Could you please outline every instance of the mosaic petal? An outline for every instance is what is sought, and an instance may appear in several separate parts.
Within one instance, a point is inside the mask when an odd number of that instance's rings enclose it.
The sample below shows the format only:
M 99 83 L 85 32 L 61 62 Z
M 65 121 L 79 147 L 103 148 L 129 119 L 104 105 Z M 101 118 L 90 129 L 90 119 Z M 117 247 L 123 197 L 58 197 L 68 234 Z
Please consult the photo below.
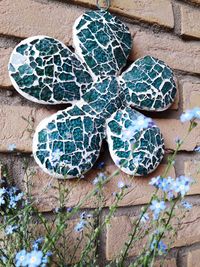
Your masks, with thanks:
M 98 128 L 100 128 L 95 116 L 92 116 L 84 111 L 85 107 L 84 105 L 75 105 L 65 110 L 61 111 L 43 120 L 39 125 L 36 130 L 33 141 L 33 154 L 36 161 L 43 170 L 54 177 L 61 178 L 67 178 L 79 177 L 89 170 L 93 166 L 99 155 L 104 132 Z
M 154 171 L 162 160 L 164 153 L 164 143 L 163 138 L 158 127 L 155 125 L 151 119 L 146 117 L 140 113 L 128 107 L 127 108 L 119 110 L 112 115 L 108 120 L 107 118 L 106 127 L 107 139 L 111 156 L 116 165 L 123 171 L 128 174 L 137 176 L 146 175 Z
M 27 38 L 17 45 L 11 55 L 9 65 L 9 73 L 13 85 L 18 92 L 28 99 L 32 101 L 44 104 L 55 104 L 71 102 L 75 100 L 79 100 L 81 96 L 86 90 L 92 81 L 91 75 L 89 73 L 85 64 L 81 62 L 79 58 L 68 48 L 63 44 L 57 40 L 49 37 L 41 36 L 34 36 L 36 37 Z
M 168 108 L 173 102 L 175 98 L 176 94 L 176 85 L 174 79 L 172 70 L 162 61 L 150 56 L 146 56 L 137 60 L 121 75 L 119 79 L 121 84 L 121 86 L 126 93 L 127 98 L 127 102 L 137 108 L 142 110 L 157 111 L 162 111 Z
M 127 26 L 126 26 L 117 18 L 106 11 L 100 10 L 96 11 L 90 11 L 85 13 L 77 19 L 74 25 L 73 32 L 74 45 L 77 53 L 88 66 L 93 74 L 93 76 L 98 75 L 114 75 L 118 73 L 125 64 L 130 52 L 132 44 L 132 38 Z

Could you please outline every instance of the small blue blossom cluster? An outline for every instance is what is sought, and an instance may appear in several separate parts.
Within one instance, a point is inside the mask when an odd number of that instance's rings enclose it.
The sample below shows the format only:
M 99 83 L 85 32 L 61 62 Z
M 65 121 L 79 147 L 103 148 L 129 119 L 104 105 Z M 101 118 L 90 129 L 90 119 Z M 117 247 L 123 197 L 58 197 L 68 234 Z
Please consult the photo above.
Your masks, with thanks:
M 154 186 L 158 189 L 160 189 L 168 195 L 168 199 L 172 199 L 175 195 L 175 193 L 182 196 L 183 197 L 186 195 L 190 188 L 190 186 L 192 183 L 192 179 L 182 175 L 182 176 L 177 177 L 176 179 L 172 179 L 171 177 L 165 178 L 158 176 L 159 177 L 152 178 L 149 184 Z
M 80 220 L 75 227 L 76 228 L 74 228 L 76 232 L 82 232 L 84 228 L 88 225 L 88 219 L 92 218 L 92 215 L 90 214 L 85 213 L 87 212 L 83 212 L 82 214 L 81 212 L 80 219 Z
M 140 115 L 137 119 L 133 121 L 131 125 L 126 129 L 124 130 L 122 138 L 123 141 L 128 141 L 132 139 L 137 131 L 142 131 L 142 130 L 147 128 L 153 125 L 154 124 L 151 118 L 146 117 L 142 115 Z
M 129 187 L 131 185 L 126 184 L 122 181 L 118 181 L 118 184 L 117 185 L 119 189 L 124 189 Z
M 7 235 L 11 235 L 12 234 L 17 230 L 18 226 L 16 225 L 8 225 L 5 229 L 5 234 Z
M 105 162 L 102 161 L 98 163 L 97 166 L 98 169 L 103 169 L 105 166 Z
M 101 173 L 97 173 L 99 174 L 94 178 L 93 183 L 93 185 L 103 184 L 101 183 L 104 182 L 107 178 L 107 177 L 104 173 L 100 172 Z
M 152 239 L 154 240 L 151 242 L 150 248 L 152 251 L 156 249 L 156 246 L 157 242 L 158 242 L 158 246 L 157 247 L 158 247 L 158 251 L 159 255 L 165 254 L 167 251 L 167 247 L 165 243 L 161 240 L 160 242 L 159 240 L 159 243 L 156 239 Z
M 164 178 L 160 176 L 152 178 L 149 184 L 152 185 L 158 189 L 162 190 L 166 195 L 168 199 L 169 200 L 173 199 L 176 195 L 180 196 L 182 198 L 186 195 L 190 188 L 192 181 L 191 179 L 185 176 L 180 176 L 175 179 L 173 179 L 170 177 Z M 153 213 L 153 220 L 157 220 L 161 212 L 165 210 L 166 209 L 166 205 L 164 200 L 153 199 L 150 205 L 150 209 Z M 185 201 L 182 201 L 182 206 L 187 209 L 191 209 L 192 205 Z M 146 222 L 149 218 L 149 217 L 148 213 L 144 213 L 141 219 L 142 222 Z
M 39 250 L 39 246 L 40 246 L 44 239 L 42 238 L 40 238 L 34 242 L 33 245 L 33 250 L 29 252 L 28 252 L 24 249 L 18 252 L 15 257 L 15 263 L 16 267 L 40 267 L 44 267 L 48 266 L 49 259 L 52 255 L 52 253 L 51 252 L 47 252 L 44 256 L 43 251 Z
M 0 206 L 9 209 L 15 209 L 17 208 L 17 204 L 19 204 L 23 197 L 23 193 L 17 188 L 13 186 L 14 187 L 9 187 L 5 188 L 5 187 L 0 188 Z
M 8 151 L 12 151 L 11 152 L 15 150 L 16 150 L 16 144 L 9 144 L 8 147 Z
M 183 123 L 187 121 L 190 121 L 196 119 L 200 119 L 200 108 L 198 107 L 195 108 L 190 110 L 188 110 L 180 116 L 181 123 L 182 121 Z
M 200 152 L 200 146 L 198 146 L 193 150 L 196 152 Z

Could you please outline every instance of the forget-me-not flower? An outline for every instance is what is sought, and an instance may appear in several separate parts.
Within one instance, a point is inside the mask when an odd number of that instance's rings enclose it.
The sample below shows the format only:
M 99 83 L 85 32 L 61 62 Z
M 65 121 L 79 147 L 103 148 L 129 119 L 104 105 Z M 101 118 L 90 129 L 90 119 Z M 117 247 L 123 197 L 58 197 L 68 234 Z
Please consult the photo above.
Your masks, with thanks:
M 27 266 L 27 253 L 25 249 L 24 249 L 20 251 L 16 254 L 15 258 L 16 262 L 15 265 L 16 263 L 16 267 L 18 267 L 23 266 L 21 267 Z
M 150 206 L 150 208 L 153 212 L 154 219 L 157 219 L 161 211 L 162 212 L 164 209 L 165 211 L 166 205 L 165 203 L 162 199 L 161 201 L 157 200 L 153 200 Z
M 42 262 L 43 255 L 42 251 L 34 250 L 32 251 L 31 252 L 27 254 L 26 259 L 27 257 L 27 266 L 30 267 L 36 267 L 40 266 L 40 265 Z

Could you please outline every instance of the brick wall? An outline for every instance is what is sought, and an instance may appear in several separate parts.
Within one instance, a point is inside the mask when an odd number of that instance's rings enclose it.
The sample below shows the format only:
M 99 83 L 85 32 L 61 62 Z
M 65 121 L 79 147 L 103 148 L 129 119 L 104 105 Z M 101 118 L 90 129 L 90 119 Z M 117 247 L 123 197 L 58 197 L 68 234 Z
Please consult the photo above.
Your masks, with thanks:
M 7 65 L 10 54 L 15 45 L 21 40 L 29 36 L 42 34 L 54 37 L 68 45 L 72 46 L 72 26 L 76 18 L 88 8 L 95 8 L 95 0 L 0 0 L 0 104 L 0 159 L 8 165 L 18 185 L 23 188 L 24 184 L 24 174 L 23 163 L 25 158 L 36 172 L 32 179 L 33 184 L 32 195 L 39 197 L 38 207 L 41 211 L 50 214 L 57 204 L 55 199 L 56 191 L 52 188 L 44 193 L 43 189 L 50 179 L 46 174 L 42 173 L 33 161 L 31 154 L 32 135 L 30 131 L 40 121 L 60 108 L 39 105 L 29 102 L 18 94 L 11 85 L 7 71 Z M 187 128 L 187 124 L 182 125 L 179 120 L 179 116 L 184 110 L 200 105 L 200 0 L 194 0 L 189 1 L 163 0 L 111 0 L 112 5 L 110 11 L 120 16 L 123 21 L 129 26 L 134 42 L 133 49 L 129 60 L 131 62 L 140 57 L 148 54 L 162 59 L 173 68 L 177 79 L 179 93 L 174 104 L 169 110 L 156 114 L 149 114 L 155 119 L 165 138 L 166 150 L 166 156 L 175 148 L 175 138 L 183 136 Z M 194 206 L 190 214 L 186 218 L 166 262 L 165 266 L 181 266 L 196 267 L 200 266 L 200 174 L 196 175 L 195 170 L 199 167 L 200 155 L 193 150 L 200 144 L 200 126 L 198 126 L 184 145 L 179 153 L 174 167 L 171 171 L 172 176 L 184 174 L 194 176 L 196 183 L 190 192 L 188 197 Z M 150 176 L 144 179 L 140 178 L 132 180 L 132 186 L 113 218 L 111 224 L 101 236 L 99 251 L 101 258 L 101 264 L 111 259 L 121 248 L 122 243 L 126 239 L 130 226 L 130 219 L 138 213 L 139 205 L 147 203 L 152 192 L 152 188 L 148 184 Z M 66 186 L 71 189 L 67 206 L 73 206 L 88 192 L 92 189 L 91 181 L 97 172 L 95 166 L 80 183 L 76 184 L 72 181 L 65 181 Z M 105 191 L 105 207 L 101 215 L 103 218 L 107 212 L 108 207 L 112 202 L 112 193 L 116 187 L 116 181 L 110 181 Z M 116 168 L 109 156 L 105 144 L 102 150 L 101 159 L 105 161 L 107 171 L 112 172 Z M 167 158 L 163 162 L 153 175 L 157 175 L 162 172 Z M 84 208 L 95 208 L 94 201 L 90 200 L 85 204 Z M 16 144 L 16 149 L 15 153 L 10 152 L 8 148 L 9 144 Z M 130 252 L 130 258 L 137 254 L 138 248 L 136 245 Z M 122 172 L 119 176 L 126 181 L 128 177 Z M 28 118 L 29 122 L 24 120 L 23 117 Z M 57 183 L 53 179 L 52 184 Z

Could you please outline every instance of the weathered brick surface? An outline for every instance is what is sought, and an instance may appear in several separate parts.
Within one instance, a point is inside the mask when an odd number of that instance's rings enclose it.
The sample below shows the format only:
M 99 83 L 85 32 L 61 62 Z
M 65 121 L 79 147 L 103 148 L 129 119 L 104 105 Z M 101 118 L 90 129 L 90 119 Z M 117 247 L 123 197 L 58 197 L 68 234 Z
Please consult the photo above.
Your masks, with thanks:
M 28 130 L 34 129 L 37 124 L 44 118 L 50 115 L 54 110 L 49 111 L 43 108 L 37 108 L 39 109 L 29 107 L 21 106 L 7 106 L 1 105 L 0 108 L 1 119 L 0 120 L 0 129 L 1 127 L 0 136 L 0 152 L 8 152 L 10 144 L 16 144 L 16 151 L 27 152 L 32 152 L 32 135 Z M 30 124 L 25 120 L 24 121 L 23 117 L 29 120 Z
M 0 33 L 4 35 L 9 35 L 24 38 L 36 35 L 47 35 L 52 37 L 57 38 L 66 43 L 71 43 L 72 33 L 72 27 L 76 18 L 83 13 L 83 9 L 78 8 L 78 7 L 55 1 L 47 1 L 19 0 L 15 1 L 5 0 L 0 1 Z
M 134 31 L 131 26 L 132 33 L 135 34 L 134 39 L 134 46 L 131 55 L 130 59 L 133 60 L 148 54 L 154 56 L 163 60 L 171 67 L 175 69 L 190 72 L 196 73 L 200 73 L 200 48 L 199 41 L 184 41 L 177 37 L 169 34 L 165 34 L 161 33 L 157 34 L 151 32 L 139 31 Z
M 189 160 L 191 161 L 186 161 L 184 164 L 184 172 L 186 176 L 193 178 L 194 182 L 194 183 L 191 187 L 189 194 L 193 195 L 198 194 L 200 194 L 200 161 L 198 160 Z
M 47 2 L 27 0 L 9 1 L 11 0 L 2 0 L 0 3 L 0 14 L 1 34 L 15 36 L 24 38 L 31 35 L 46 34 L 69 43 L 71 36 L 71 30 L 74 20 L 84 11 L 74 6 L 70 5 L 70 6 L 65 3 L 51 2 Z M 150 0 L 146 6 L 146 1 L 142 0 L 138 1 L 123 1 L 115 0 L 113 3 L 113 10 L 123 15 L 128 15 L 128 16 L 147 21 L 151 23 L 157 23 L 173 29 L 174 23 L 172 7 L 170 1 L 166 0 Z M 90 1 L 94 4 L 96 2 Z
M 131 228 L 132 222 L 135 219 L 127 216 L 120 216 L 118 217 L 114 217 L 111 219 L 111 223 L 107 228 L 106 251 L 106 255 L 107 259 L 111 259 L 119 253 L 122 248 L 124 243 L 127 239 Z M 182 223 L 177 235 L 177 236 L 172 245 L 172 247 L 177 247 L 186 246 L 200 241 L 200 230 L 199 226 L 200 220 L 200 207 L 196 206 L 190 211 L 182 221 Z M 139 244 L 134 246 L 130 249 L 129 256 L 134 256 L 138 254 L 142 250 L 142 246 L 145 244 L 145 240 L 140 240 Z
M 172 259 L 164 259 L 160 261 L 156 261 L 154 265 L 154 267 L 175 267 L 177 266 L 176 261 L 176 259 L 174 258 L 170 258 Z
M 13 48 L 0 48 L 0 59 L 1 57 L 0 64 L 0 68 L 1 72 L 0 79 L 0 86 L 5 87 L 9 87 L 11 84 L 8 73 L 7 67 L 9 59 L 12 49 Z
M 168 149 L 175 149 L 176 147 L 175 139 L 178 137 L 182 139 L 184 138 L 189 128 L 189 123 L 181 123 L 180 120 L 176 119 L 156 119 L 156 124 L 159 126 L 164 137 L 165 143 L 165 147 Z M 200 144 L 200 126 L 198 125 L 189 135 L 185 140 L 183 144 L 182 145 L 180 150 L 193 151 L 196 146 Z
M 184 6 L 184 5 L 180 7 L 181 13 L 181 34 L 183 35 L 190 36 L 198 38 L 200 38 L 200 18 L 199 20 L 200 14 L 200 10 L 192 7 Z
M 130 186 L 127 191 L 126 195 L 123 199 L 119 204 L 119 206 L 128 206 L 142 204 L 147 203 L 150 199 L 151 196 L 154 191 L 154 187 L 149 185 L 150 178 L 159 175 L 163 174 L 167 165 L 161 164 L 155 172 L 151 174 L 147 177 L 138 177 L 132 178 L 127 175 L 121 171 L 115 176 L 105 185 L 104 190 L 104 195 L 105 199 L 104 204 L 105 206 L 109 206 L 113 203 L 114 197 L 112 193 L 118 191 L 117 185 L 118 181 L 122 181 Z M 58 187 L 58 179 L 53 178 L 41 171 L 39 167 L 35 166 L 35 167 L 30 168 L 30 173 L 33 172 L 34 174 L 31 178 L 32 185 L 31 189 L 31 193 L 36 200 L 37 206 L 40 211 L 47 211 L 55 209 L 58 205 L 57 198 L 58 200 L 58 189 L 55 188 Z M 82 199 L 94 189 L 92 182 L 96 176 L 100 171 L 94 169 L 86 174 L 85 179 L 78 180 L 67 180 L 63 182 L 65 188 L 68 189 L 69 193 L 64 204 L 68 207 L 74 206 L 78 204 L 81 199 Z M 89 207 L 93 208 L 96 207 L 96 196 L 85 201 L 82 206 L 84 208 Z M 108 164 L 108 166 L 106 161 L 106 171 L 108 175 L 113 174 L 118 168 L 113 164 Z M 168 174 L 173 177 L 175 177 L 175 171 L 173 167 Z
M 183 108 L 184 110 L 191 109 L 195 107 L 198 107 L 200 103 L 200 82 L 196 82 L 189 81 L 185 82 L 184 82 L 182 86 L 183 88 Z
M 200 249 L 194 249 L 196 250 L 192 250 L 189 252 L 188 253 L 186 257 L 187 261 L 187 267 L 199 267 L 200 261 Z
M 124 16 L 128 16 L 128 17 L 144 21 L 151 23 L 155 23 L 169 28 L 173 28 L 174 26 L 174 18 L 173 14 L 172 5 L 169 0 L 149 0 L 147 5 L 145 0 L 134 1 L 132 0 L 122 1 L 118 0 L 114 0 L 111 3 L 110 9 L 111 13 L 112 11 Z M 96 7 L 95 2 L 96 1 L 90 0 L 72 0 L 73 3 L 78 4 L 89 4 Z

